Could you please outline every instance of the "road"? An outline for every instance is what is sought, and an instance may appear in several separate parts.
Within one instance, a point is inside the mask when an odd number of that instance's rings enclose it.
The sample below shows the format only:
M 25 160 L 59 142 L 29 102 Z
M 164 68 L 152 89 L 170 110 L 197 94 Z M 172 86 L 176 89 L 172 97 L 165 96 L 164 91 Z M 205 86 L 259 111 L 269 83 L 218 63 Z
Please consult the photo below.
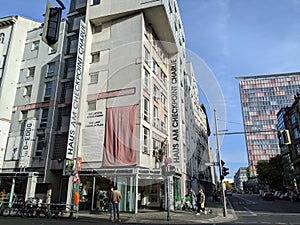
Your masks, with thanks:
M 262 224 L 267 225 L 267 224 L 274 225 L 300 225 L 300 202 L 292 202 L 284 200 L 280 200 L 270 201 L 262 200 L 262 198 L 257 195 L 243 194 L 233 194 L 232 196 L 228 196 L 229 201 L 229 205 L 234 209 L 235 216 L 237 217 L 237 220 L 230 223 L 231 224 L 249 224 L 258 225 Z

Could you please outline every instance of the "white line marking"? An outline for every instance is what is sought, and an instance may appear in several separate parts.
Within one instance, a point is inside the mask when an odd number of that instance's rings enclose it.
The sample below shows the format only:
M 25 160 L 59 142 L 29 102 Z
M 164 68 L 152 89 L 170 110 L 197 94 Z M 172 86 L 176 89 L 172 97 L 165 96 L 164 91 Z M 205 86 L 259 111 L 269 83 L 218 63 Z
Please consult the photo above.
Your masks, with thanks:
M 246 207 L 243 208 L 247 210 L 246 211 L 252 215 L 253 216 L 257 216 L 257 214 L 256 214 Z

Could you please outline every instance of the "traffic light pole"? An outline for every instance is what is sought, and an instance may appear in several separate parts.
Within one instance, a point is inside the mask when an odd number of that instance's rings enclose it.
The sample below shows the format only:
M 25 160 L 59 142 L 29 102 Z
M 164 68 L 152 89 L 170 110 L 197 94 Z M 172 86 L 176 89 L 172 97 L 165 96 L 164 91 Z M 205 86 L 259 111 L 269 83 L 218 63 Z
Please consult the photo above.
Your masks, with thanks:
M 216 111 L 214 108 L 214 118 L 215 122 L 216 136 L 217 152 L 218 157 L 219 171 L 220 176 L 221 186 L 223 201 L 223 216 L 226 217 L 227 215 L 226 200 L 224 184 L 224 180 L 221 178 L 223 177 L 222 170 L 223 170 L 222 167 L 220 151 L 219 141 L 218 136 L 218 129 L 217 122 Z

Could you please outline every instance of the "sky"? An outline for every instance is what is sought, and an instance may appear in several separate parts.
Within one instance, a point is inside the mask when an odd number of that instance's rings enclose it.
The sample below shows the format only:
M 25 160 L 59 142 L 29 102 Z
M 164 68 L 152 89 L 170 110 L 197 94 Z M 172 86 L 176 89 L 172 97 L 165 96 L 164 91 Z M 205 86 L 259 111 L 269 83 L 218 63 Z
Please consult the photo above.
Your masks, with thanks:
M 239 81 L 235 77 L 246 75 L 257 75 L 300 71 L 300 0 L 178 0 L 179 9 L 183 23 L 188 60 L 192 61 L 198 86 L 200 90 L 200 102 L 206 106 L 208 113 L 209 123 L 212 133 L 210 140 L 212 149 L 216 152 L 216 129 L 220 134 L 224 129 L 229 132 L 244 131 L 239 92 Z M 229 177 L 233 177 L 239 168 L 248 166 L 247 154 L 244 135 L 218 135 L 221 157 L 229 169 Z M 16 15 L 43 22 L 43 13 L 45 12 L 47 0 L 1 0 L 0 17 Z M 69 0 L 62 0 L 67 9 L 63 11 L 65 17 L 69 7 Z M 215 128 L 214 115 L 216 115 L 218 129 Z M 59 6 L 55 0 L 49 0 L 55 6 Z

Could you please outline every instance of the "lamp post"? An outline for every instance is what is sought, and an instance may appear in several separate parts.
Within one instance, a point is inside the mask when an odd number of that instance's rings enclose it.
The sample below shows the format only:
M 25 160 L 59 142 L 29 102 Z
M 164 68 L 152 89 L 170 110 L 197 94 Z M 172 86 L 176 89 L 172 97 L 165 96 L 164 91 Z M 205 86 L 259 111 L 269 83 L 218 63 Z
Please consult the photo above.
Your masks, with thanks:
M 219 170 L 221 185 L 222 194 L 223 198 L 223 216 L 226 217 L 227 215 L 226 200 L 224 184 L 222 177 L 223 176 L 222 171 L 223 170 L 222 167 L 220 151 L 220 149 L 218 137 L 218 131 L 217 122 L 216 111 L 214 108 L 214 118 L 215 122 L 216 136 L 217 152 L 218 158 Z

